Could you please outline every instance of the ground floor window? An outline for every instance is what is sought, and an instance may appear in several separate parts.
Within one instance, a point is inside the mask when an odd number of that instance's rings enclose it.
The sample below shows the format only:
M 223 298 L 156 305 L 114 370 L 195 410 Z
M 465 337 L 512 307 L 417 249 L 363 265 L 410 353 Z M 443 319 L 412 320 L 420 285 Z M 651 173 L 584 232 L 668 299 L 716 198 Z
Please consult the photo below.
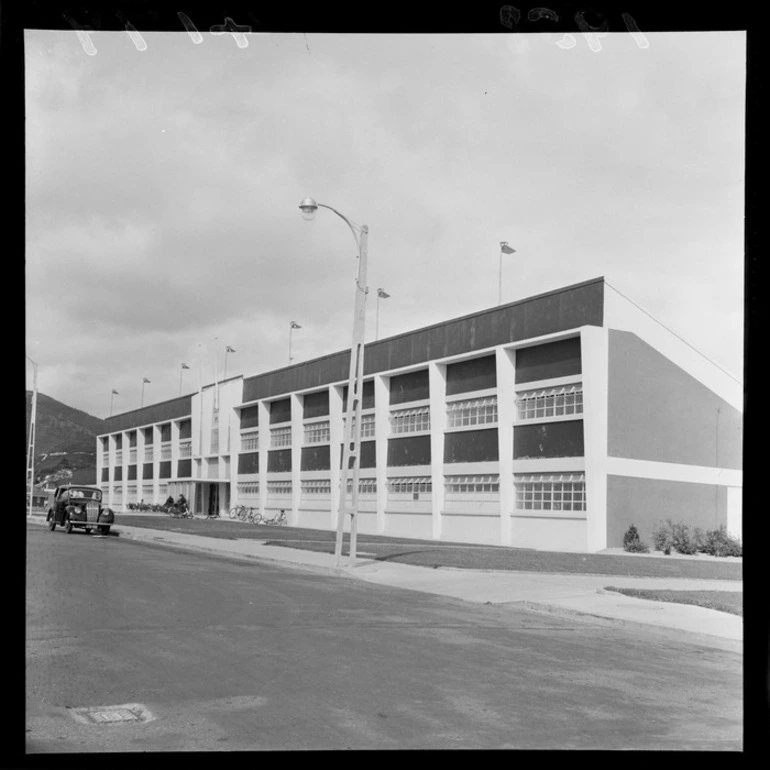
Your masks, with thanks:
M 565 473 L 563 474 L 514 474 L 514 480 L 516 503 L 516 509 L 525 510 L 586 511 L 585 473 Z
M 451 475 L 445 477 L 445 494 L 464 500 L 483 499 L 490 495 L 499 493 L 499 475 L 495 474 L 485 475 Z
M 372 478 L 359 478 L 359 495 L 374 495 L 377 491 L 376 479 Z M 348 479 L 347 484 L 347 492 L 351 494 L 353 484 L 352 479 Z
M 267 481 L 267 491 L 269 495 L 288 495 L 292 493 L 292 482 L 287 480 L 287 481 L 282 480 L 280 481 Z
M 152 484 L 142 484 L 142 499 L 146 502 L 151 502 L 154 493 Z
M 127 487 L 127 502 L 137 502 L 137 484 L 129 484 Z
M 430 494 L 432 491 L 432 481 L 430 477 L 405 477 L 389 478 L 387 482 L 387 488 L 389 493 L 395 495 L 402 495 L 407 494 L 411 495 L 420 494 Z
M 314 480 L 301 480 L 301 491 L 303 495 L 331 495 L 331 480 L 312 479 Z
M 251 481 L 249 482 L 238 482 L 237 488 L 238 490 L 238 494 L 242 496 L 255 495 L 259 493 L 259 481 Z

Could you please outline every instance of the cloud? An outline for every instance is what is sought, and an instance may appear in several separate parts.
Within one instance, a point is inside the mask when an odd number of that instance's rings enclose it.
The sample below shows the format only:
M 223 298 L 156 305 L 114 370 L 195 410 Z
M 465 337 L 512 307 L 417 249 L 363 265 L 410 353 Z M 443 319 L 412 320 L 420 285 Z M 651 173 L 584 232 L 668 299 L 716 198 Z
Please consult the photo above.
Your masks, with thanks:
M 745 35 L 649 35 L 650 48 L 641 50 L 627 34 L 607 37 L 597 55 L 583 42 L 566 51 L 539 35 L 309 36 L 310 55 L 299 35 L 252 36 L 245 50 L 208 34 L 197 47 L 183 34 L 147 33 L 147 51 L 138 52 L 121 33 L 95 35 L 98 55 L 86 56 L 73 33 L 27 32 L 27 324 L 30 355 L 38 355 L 48 394 L 100 415 L 111 388 L 132 390 L 144 375 L 153 380 L 152 399 L 172 398 L 178 391 L 179 364 L 205 347 L 211 363 L 215 336 L 239 350 L 229 362 L 249 374 L 286 364 L 290 319 L 304 326 L 293 340 L 297 360 L 343 349 L 350 343 L 356 247 L 348 227 L 331 212 L 321 209 L 313 223 L 302 222 L 296 204 L 308 194 L 370 228 L 369 286 L 384 286 L 393 297 L 381 305 L 381 338 L 485 308 L 497 302 L 499 240 L 508 240 L 518 252 L 504 263 L 503 296 L 507 301 L 601 275 L 629 284 L 628 294 L 666 321 L 680 323 L 725 367 L 740 368 L 740 344 L 734 322 L 742 313 L 743 105 Z M 374 335 L 374 304 L 369 311 L 370 340 Z

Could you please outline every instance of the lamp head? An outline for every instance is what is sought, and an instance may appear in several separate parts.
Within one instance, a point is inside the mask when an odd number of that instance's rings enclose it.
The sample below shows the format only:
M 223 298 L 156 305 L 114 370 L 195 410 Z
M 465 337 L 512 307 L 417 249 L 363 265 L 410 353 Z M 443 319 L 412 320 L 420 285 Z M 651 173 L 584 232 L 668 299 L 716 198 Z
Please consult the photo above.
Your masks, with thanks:
M 300 202 L 299 207 L 302 213 L 303 219 L 309 221 L 313 220 L 318 207 L 318 205 L 314 199 L 307 197 Z

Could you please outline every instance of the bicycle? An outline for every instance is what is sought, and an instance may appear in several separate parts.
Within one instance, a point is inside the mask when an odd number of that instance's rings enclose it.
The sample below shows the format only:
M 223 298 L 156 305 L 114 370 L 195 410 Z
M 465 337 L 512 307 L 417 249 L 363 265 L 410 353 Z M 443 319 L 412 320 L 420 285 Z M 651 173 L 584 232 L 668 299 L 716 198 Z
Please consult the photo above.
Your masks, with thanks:
M 280 512 L 271 518 L 263 518 L 261 522 L 267 525 L 276 526 L 281 526 L 285 524 L 287 520 L 286 514 L 284 510 L 281 510 Z
M 262 523 L 264 519 L 260 511 L 255 508 L 251 508 L 249 516 L 249 522 L 257 525 Z
M 243 520 L 242 513 L 248 510 L 245 506 L 241 505 L 237 505 L 229 510 L 229 518 L 234 519 L 238 518 Z

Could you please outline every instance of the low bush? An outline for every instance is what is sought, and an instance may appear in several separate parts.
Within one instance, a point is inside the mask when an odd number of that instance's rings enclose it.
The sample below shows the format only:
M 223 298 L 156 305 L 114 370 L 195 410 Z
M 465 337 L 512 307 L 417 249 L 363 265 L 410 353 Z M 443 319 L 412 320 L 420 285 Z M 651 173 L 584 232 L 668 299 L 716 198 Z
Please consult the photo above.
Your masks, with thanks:
M 692 555 L 697 553 L 700 545 L 697 540 L 690 532 L 688 525 L 680 523 L 671 524 L 672 547 L 679 553 L 686 555 Z
M 656 526 L 652 534 L 652 540 L 654 548 L 663 552 L 668 555 L 673 550 L 681 554 L 692 555 L 700 552 L 716 556 L 742 556 L 742 547 L 739 541 L 728 533 L 724 525 L 714 530 L 709 530 L 704 533 L 702 529 L 696 527 L 691 530 L 688 525 L 668 519 Z
M 717 557 L 732 556 L 737 557 L 742 556 L 742 546 L 740 542 L 728 533 L 724 525 L 720 525 L 719 529 L 709 530 L 705 533 L 700 549 L 703 552 Z
M 663 551 L 664 553 L 669 554 L 673 545 L 673 536 L 672 529 L 673 525 L 670 519 L 663 522 L 659 523 L 652 532 L 652 540 L 655 550 Z
M 637 528 L 632 523 L 629 528 L 623 536 L 623 547 L 626 552 L 645 553 L 649 552 L 649 547 L 641 540 Z

